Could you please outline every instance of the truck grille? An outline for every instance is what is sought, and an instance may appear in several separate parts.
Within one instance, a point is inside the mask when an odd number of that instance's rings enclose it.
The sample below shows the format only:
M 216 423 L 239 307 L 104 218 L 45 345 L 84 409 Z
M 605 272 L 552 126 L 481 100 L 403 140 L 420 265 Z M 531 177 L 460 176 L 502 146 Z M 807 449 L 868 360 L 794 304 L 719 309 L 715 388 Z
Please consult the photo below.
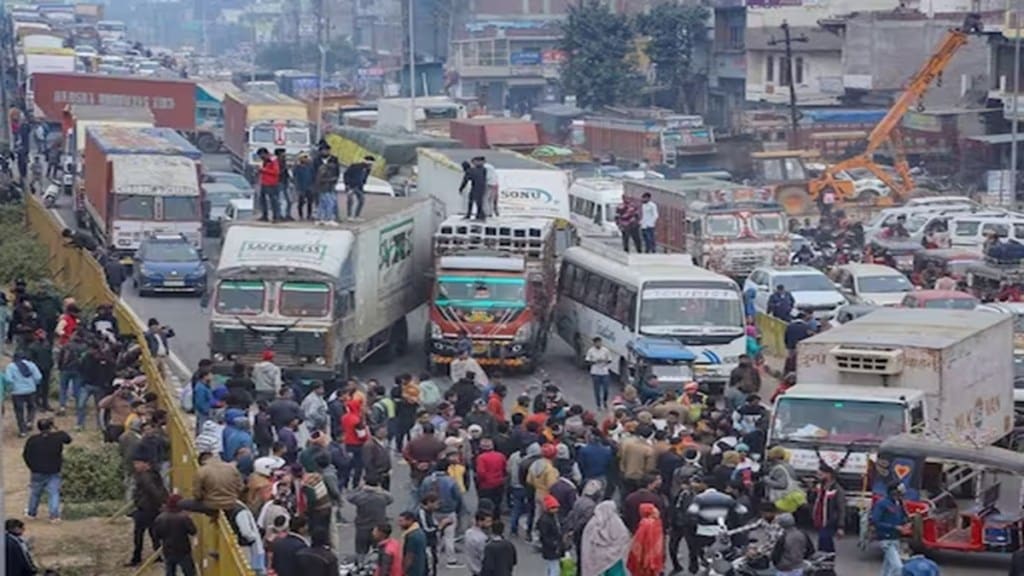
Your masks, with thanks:
M 838 346 L 830 351 L 829 356 L 831 361 L 836 369 L 842 372 L 863 373 L 885 375 L 895 375 L 901 372 L 903 367 L 903 355 L 902 350 L 883 349 L 867 349 L 849 348 Z
M 256 333 L 246 329 L 233 329 L 220 332 L 214 332 L 211 336 L 211 351 L 228 355 L 241 362 L 252 362 L 259 361 L 263 351 L 269 349 L 275 352 L 275 361 L 282 364 L 301 364 L 304 357 L 326 356 L 326 334 L 322 332 L 290 331 L 283 334 L 276 334 L 272 332 Z

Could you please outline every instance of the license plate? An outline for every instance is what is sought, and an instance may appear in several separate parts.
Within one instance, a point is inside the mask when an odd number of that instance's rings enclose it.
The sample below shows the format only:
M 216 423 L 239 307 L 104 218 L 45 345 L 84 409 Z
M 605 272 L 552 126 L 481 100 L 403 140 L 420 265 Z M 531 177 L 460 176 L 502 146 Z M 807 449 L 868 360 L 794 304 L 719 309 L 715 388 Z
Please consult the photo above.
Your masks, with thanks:
M 164 286 L 169 287 L 184 287 L 185 283 L 184 280 L 165 280 L 163 283 Z
M 487 353 L 488 349 L 488 344 L 473 344 L 473 354 L 483 354 Z

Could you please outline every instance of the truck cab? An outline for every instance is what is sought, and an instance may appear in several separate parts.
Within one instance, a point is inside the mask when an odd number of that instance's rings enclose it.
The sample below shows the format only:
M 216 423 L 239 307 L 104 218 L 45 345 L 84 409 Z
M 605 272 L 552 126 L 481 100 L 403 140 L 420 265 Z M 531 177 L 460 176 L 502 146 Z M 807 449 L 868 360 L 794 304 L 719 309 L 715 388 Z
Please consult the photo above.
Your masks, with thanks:
M 781 206 L 772 201 L 726 200 L 717 202 L 693 202 L 687 218 L 687 243 L 698 257 L 700 265 L 736 279 L 746 278 L 754 269 L 763 266 L 787 266 L 790 258 L 790 240 L 786 227 L 786 218 Z
M 695 379 L 694 364 L 697 357 L 691 350 L 676 339 L 664 338 L 639 337 L 629 345 L 631 372 L 629 380 L 641 393 L 648 392 L 659 395 L 671 390 L 677 394 L 681 393 L 685 385 Z

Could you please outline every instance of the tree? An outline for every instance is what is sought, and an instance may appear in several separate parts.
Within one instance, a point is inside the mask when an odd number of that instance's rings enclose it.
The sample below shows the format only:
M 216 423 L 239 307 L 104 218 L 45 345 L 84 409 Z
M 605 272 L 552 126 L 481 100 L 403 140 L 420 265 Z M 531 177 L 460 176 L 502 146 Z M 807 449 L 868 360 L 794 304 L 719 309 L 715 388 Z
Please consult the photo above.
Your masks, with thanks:
M 567 91 L 575 95 L 581 107 L 595 107 L 613 105 L 626 99 L 636 84 L 637 77 L 632 56 L 634 52 L 634 35 L 627 17 L 613 13 L 607 5 L 595 0 L 586 0 L 585 4 L 571 7 L 567 18 L 562 25 L 563 36 L 560 45 L 567 58 L 562 71 L 562 82 Z
M 683 6 L 672 3 L 664 3 L 656 6 L 650 13 L 640 15 L 636 22 L 637 31 L 649 38 L 644 51 L 654 65 L 657 83 L 670 94 L 670 101 L 675 109 L 687 112 L 694 111 L 697 96 L 703 88 L 706 75 L 695 66 L 695 55 L 698 50 L 707 48 L 707 23 L 710 17 L 709 11 L 704 6 Z
M 258 67 L 269 70 L 297 69 L 315 72 L 319 71 L 320 53 L 318 47 L 314 42 L 305 42 L 300 44 L 286 43 L 277 43 L 265 46 L 257 53 L 256 62 Z M 334 40 L 330 43 L 326 57 L 326 73 L 330 75 L 343 69 L 355 67 L 358 61 L 358 53 L 347 39 L 340 38 Z

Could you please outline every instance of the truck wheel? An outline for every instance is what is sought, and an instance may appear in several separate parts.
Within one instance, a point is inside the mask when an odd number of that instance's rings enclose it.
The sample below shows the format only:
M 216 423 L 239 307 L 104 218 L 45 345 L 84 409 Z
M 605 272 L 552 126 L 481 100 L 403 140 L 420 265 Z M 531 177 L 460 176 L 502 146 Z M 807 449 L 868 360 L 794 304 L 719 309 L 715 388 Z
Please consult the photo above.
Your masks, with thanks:
M 221 147 L 221 143 L 213 136 L 209 134 L 202 134 L 197 137 L 196 146 L 204 153 L 211 154 L 219 151 Z
M 336 378 L 341 381 L 346 381 L 349 379 L 351 372 L 351 346 L 345 348 L 342 357 L 341 362 L 335 366 L 335 370 Z
M 793 185 L 781 186 L 776 190 L 776 200 L 785 210 L 788 214 L 793 215 L 802 214 L 808 211 L 811 203 L 809 195 L 806 189 L 802 187 Z
M 408 330 L 405 318 L 402 318 L 392 326 L 389 336 L 389 340 L 386 349 L 386 359 L 390 361 L 398 358 L 404 354 L 408 347 Z

